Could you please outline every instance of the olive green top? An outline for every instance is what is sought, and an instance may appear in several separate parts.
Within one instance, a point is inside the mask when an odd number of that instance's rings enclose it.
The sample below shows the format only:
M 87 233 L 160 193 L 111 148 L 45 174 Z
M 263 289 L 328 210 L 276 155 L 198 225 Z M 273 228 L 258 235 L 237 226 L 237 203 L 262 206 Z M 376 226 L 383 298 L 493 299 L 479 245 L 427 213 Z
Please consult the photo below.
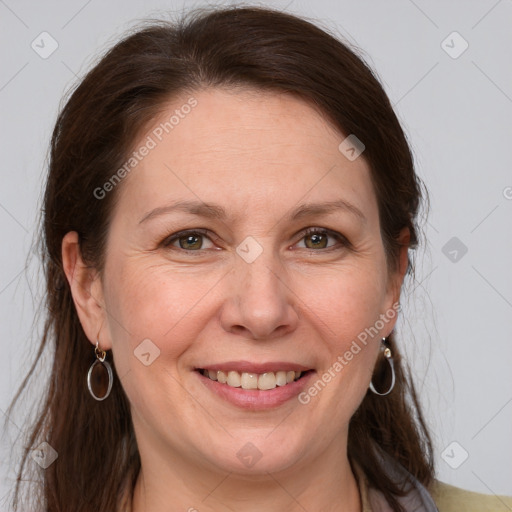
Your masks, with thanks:
M 457 487 L 435 480 L 434 484 L 430 487 L 430 492 L 440 512 L 462 511 L 467 512 L 512 512 L 512 497 L 483 494 L 474 492 Z
M 442 482 L 438 480 L 434 480 L 428 491 L 439 512 L 512 512 L 512 497 L 483 494 L 467 490 Z M 391 512 L 391 508 L 383 499 L 383 495 L 370 488 L 363 472 L 357 463 L 353 463 L 354 473 L 359 486 L 362 508 L 362 512 Z M 409 510 L 421 511 L 430 509 L 429 508 L 416 505 Z

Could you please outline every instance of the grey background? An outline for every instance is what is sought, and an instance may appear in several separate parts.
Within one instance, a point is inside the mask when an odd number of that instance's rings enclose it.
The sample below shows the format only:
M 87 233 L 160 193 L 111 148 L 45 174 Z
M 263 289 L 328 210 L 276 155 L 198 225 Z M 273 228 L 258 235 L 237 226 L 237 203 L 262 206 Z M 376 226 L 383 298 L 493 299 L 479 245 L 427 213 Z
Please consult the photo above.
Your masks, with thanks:
M 381 79 L 412 144 L 418 171 L 430 190 L 431 210 L 424 229 L 427 242 L 417 253 L 417 276 L 404 288 L 404 314 L 399 324 L 402 347 L 414 373 L 434 441 L 439 480 L 480 492 L 512 495 L 512 269 L 512 175 L 511 168 L 512 70 L 509 62 L 512 48 L 512 4 L 510 0 L 455 1 L 397 0 L 379 1 L 289 0 L 264 3 L 309 17 L 356 45 Z M 161 13 L 205 4 L 200 2 L 113 0 L 46 1 L 0 0 L 0 37 L 2 48 L 0 73 L 1 149 L 0 223 L 2 238 L 0 261 L 0 419 L 5 419 L 6 409 L 32 359 L 40 330 L 40 321 L 34 317 L 42 281 L 37 259 L 32 250 L 49 138 L 62 95 L 89 67 L 98 54 L 112 44 L 123 31 L 145 16 L 161 17 Z M 9 429 L 2 437 L 0 459 L 0 503 L 13 481 L 14 469 L 8 458 L 20 448 L 20 435 L 27 426 L 28 419 L 21 412 L 8 418 Z M 44 60 L 30 46 L 45 30 L 59 43 L 56 51 Z M 453 59 L 464 46 L 459 36 L 448 36 L 456 30 L 469 45 L 465 52 Z M 37 382 L 47 374 L 50 357 Z M 40 389 L 35 385 L 30 396 L 35 397 Z

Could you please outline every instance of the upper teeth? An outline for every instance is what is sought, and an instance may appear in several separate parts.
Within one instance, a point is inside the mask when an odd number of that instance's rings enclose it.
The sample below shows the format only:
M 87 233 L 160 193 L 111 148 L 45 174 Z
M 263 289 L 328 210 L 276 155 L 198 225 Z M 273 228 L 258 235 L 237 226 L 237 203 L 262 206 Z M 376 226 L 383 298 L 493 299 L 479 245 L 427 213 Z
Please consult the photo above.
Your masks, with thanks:
M 211 379 L 228 385 L 232 387 L 240 387 L 249 390 L 253 389 L 266 390 L 274 389 L 277 386 L 283 386 L 297 379 L 301 376 L 302 372 L 288 371 L 269 372 L 261 374 L 249 373 L 246 372 L 240 373 L 236 371 L 227 371 L 229 372 L 210 370 L 202 370 L 203 374 Z

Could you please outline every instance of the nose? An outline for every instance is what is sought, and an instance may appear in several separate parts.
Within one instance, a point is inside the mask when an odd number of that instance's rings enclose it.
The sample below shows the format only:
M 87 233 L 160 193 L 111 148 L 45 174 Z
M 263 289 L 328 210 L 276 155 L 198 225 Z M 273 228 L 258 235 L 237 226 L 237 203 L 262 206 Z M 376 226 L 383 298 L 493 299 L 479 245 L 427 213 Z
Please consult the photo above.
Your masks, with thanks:
M 228 295 L 223 304 L 220 317 L 222 326 L 225 331 L 255 340 L 269 340 L 281 337 L 294 331 L 297 327 L 299 318 L 298 313 L 298 299 L 294 293 L 282 265 L 271 255 L 265 256 L 272 251 L 265 251 L 254 261 L 249 263 L 238 257 L 232 272 L 227 276 L 228 284 Z

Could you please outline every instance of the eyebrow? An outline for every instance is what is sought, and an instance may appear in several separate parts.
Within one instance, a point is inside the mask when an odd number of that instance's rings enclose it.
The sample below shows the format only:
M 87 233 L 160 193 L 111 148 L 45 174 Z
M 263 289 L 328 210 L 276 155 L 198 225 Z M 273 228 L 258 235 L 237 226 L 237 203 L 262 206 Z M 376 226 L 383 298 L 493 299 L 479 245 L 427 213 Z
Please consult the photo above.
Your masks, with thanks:
M 228 215 L 226 211 L 222 206 L 212 203 L 208 203 L 200 201 L 177 201 L 165 206 L 156 208 L 145 214 L 139 222 L 141 224 L 151 219 L 164 214 L 176 211 L 180 211 L 201 217 L 217 219 L 223 221 L 227 219 Z M 287 215 L 286 218 L 292 221 L 308 217 L 330 214 L 340 211 L 350 213 L 365 224 L 367 220 L 363 213 L 355 206 L 345 200 L 340 199 L 338 200 L 319 203 L 309 203 L 301 205 Z

